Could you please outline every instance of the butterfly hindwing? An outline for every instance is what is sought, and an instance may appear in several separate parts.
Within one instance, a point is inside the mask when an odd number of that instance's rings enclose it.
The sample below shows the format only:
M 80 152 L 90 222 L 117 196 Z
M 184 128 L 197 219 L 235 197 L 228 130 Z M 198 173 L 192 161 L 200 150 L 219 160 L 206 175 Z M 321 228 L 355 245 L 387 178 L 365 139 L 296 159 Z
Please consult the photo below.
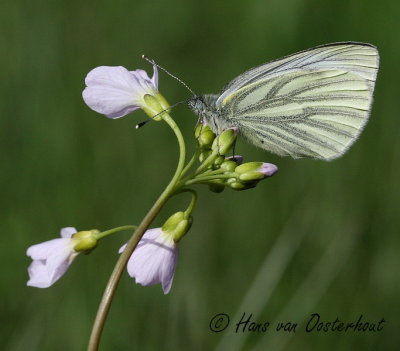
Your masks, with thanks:
M 368 119 L 378 64 L 378 52 L 373 46 L 353 43 L 343 43 L 314 48 L 249 70 L 232 81 L 216 101 L 216 106 L 221 114 L 221 118 L 239 127 L 242 135 L 252 143 L 265 149 L 283 156 L 289 155 L 295 158 L 308 157 L 330 160 L 342 155 L 357 138 Z

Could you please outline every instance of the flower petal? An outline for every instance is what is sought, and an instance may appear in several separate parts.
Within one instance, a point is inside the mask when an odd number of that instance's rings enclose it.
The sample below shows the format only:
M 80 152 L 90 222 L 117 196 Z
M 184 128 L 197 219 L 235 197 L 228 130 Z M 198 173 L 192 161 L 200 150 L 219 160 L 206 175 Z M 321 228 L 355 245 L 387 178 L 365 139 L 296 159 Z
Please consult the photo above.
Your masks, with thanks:
M 125 249 L 127 245 L 128 244 L 124 244 L 119 250 L 118 253 L 122 253 Z
M 125 68 L 120 66 L 118 67 L 100 66 L 89 72 L 85 80 L 87 86 L 82 93 L 84 100 L 89 107 L 95 111 L 104 114 L 110 118 L 119 118 L 139 108 L 136 101 L 142 97 L 138 95 L 142 89 L 136 78 Z
M 135 278 L 136 283 L 146 286 L 161 283 L 165 294 L 167 294 L 170 290 L 175 270 L 178 254 L 177 247 L 173 240 L 162 231 L 160 227 L 147 231 L 136 249 L 131 256 L 128 262 L 127 269 L 130 276 Z
M 40 288 L 46 288 L 52 285 L 48 273 L 44 260 L 34 260 L 28 268 L 28 272 L 30 278 L 27 283 L 27 286 L 30 286 Z
M 71 238 L 71 236 L 77 232 L 76 228 L 72 227 L 64 227 L 63 229 L 62 227 L 60 234 L 62 238 Z
M 171 288 L 173 280 L 176 267 L 177 260 L 178 258 L 179 250 L 177 247 L 176 249 L 169 253 L 169 257 L 165 257 L 164 262 L 164 263 L 161 274 L 161 278 L 162 286 L 164 294 L 168 294 Z
M 269 177 L 274 175 L 277 171 L 278 173 L 278 168 L 276 165 L 268 163 L 263 163 L 259 170 L 257 170 L 266 176 L 264 177 Z
M 45 242 L 34 245 L 28 248 L 26 254 L 34 260 L 46 260 L 50 256 L 64 250 L 72 240 L 65 238 L 58 238 L 51 240 Z
M 158 89 L 158 70 L 156 65 L 153 65 L 153 75 L 152 79 L 151 79 L 155 87 Z
M 46 267 L 49 277 L 51 284 L 57 281 L 67 270 L 71 262 L 70 258 L 73 253 L 72 249 L 66 248 L 64 250 L 52 255 L 47 259 L 46 263 Z
M 140 284 L 144 286 L 156 284 L 161 282 L 161 281 L 158 275 L 158 271 L 161 263 L 162 263 L 162 256 L 158 251 L 158 245 L 153 241 L 148 241 L 143 245 L 137 247 L 129 259 L 127 267 L 128 273 L 131 277 L 135 278 L 136 283 Z

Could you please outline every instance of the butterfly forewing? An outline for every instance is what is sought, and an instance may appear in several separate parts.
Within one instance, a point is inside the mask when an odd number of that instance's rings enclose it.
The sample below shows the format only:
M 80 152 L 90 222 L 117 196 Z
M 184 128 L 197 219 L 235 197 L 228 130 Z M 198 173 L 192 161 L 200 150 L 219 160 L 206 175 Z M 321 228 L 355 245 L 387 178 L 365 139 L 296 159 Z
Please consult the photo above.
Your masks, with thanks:
M 357 138 L 368 119 L 378 64 L 377 49 L 368 45 L 350 43 L 352 44 L 338 44 L 314 48 L 249 70 L 231 82 L 217 100 L 216 105 L 221 112 L 221 117 L 240 128 L 241 134 L 253 144 L 280 155 L 289 155 L 295 158 L 302 157 L 309 157 L 325 159 L 333 159 L 343 154 Z

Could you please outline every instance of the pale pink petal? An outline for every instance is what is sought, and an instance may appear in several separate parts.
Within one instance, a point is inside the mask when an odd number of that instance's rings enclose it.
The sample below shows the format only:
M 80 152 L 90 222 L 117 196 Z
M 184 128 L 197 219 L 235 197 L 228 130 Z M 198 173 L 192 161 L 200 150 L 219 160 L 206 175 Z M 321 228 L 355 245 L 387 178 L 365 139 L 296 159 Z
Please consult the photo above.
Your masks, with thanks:
M 59 238 L 51 240 L 38 244 L 34 245 L 28 248 L 26 254 L 34 260 L 41 259 L 47 259 L 51 255 L 57 252 L 64 250 L 70 242 L 70 239 L 64 238 Z
M 175 271 L 179 252 L 178 248 L 174 249 L 169 255 L 171 257 L 165 257 L 164 264 L 161 273 L 161 278 L 162 286 L 164 294 L 168 294 L 171 288 Z
M 103 114 L 110 118 L 118 118 L 124 116 L 133 111 L 143 106 L 144 103 L 143 98 L 145 94 L 153 94 L 157 93 L 157 85 L 153 83 L 155 80 L 149 78 L 146 72 L 142 70 L 138 70 L 130 72 L 125 68 L 120 66 L 116 67 L 104 66 L 96 68 L 89 72 L 85 80 L 87 86 L 82 93 L 84 100 L 89 107 L 95 111 Z
M 89 72 L 85 80 L 87 86 L 83 92 L 83 99 L 89 107 L 95 111 L 103 114 L 110 118 L 119 118 L 139 108 L 135 102 L 137 99 L 137 91 L 141 89 L 137 79 L 125 68 L 120 66 L 116 67 L 102 66 L 96 68 Z
M 59 279 L 67 270 L 70 264 L 70 257 L 73 253 L 72 249 L 65 248 L 64 250 L 60 251 L 56 254 L 49 256 L 46 262 L 46 266 L 51 283 L 53 283 Z
M 121 66 L 101 66 L 95 68 L 89 72 L 85 79 L 85 83 L 87 86 L 98 85 L 104 86 L 105 85 L 129 92 L 137 88 L 137 81 L 131 74 L 127 69 Z
M 61 238 L 55 239 L 31 246 L 27 251 L 27 255 L 31 257 L 33 261 L 28 269 L 29 277 L 30 278 L 26 285 L 30 286 L 44 288 L 48 287 L 55 283 L 60 277 L 64 275 L 72 261 L 79 253 L 74 251 L 73 247 L 75 243 L 71 236 L 78 231 L 72 227 L 66 227 L 61 230 Z
M 146 286 L 161 283 L 165 294 L 167 294 L 170 290 L 174 274 L 178 256 L 178 249 L 175 243 L 167 236 L 162 231 L 160 227 L 147 231 L 128 261 L 127 269 L 130 276 L 135 278 L 136 283 Z M 121 247 L 120 252 L 125 248 L 126 247 Z
M 113 87 L 96 85 L 85 88 L 82 94 L 84 100 L 90 108 L 97 112 L 105 115 L 110 118 L 119 118 L 126 115 L 135 110 L 139 109 L 139 105 L 135 105 L 134 98 L 131 92 L 127 92 L 123 90 L 119 90 Z
M 128 244 L 124 244 L 119 250 L 118 252 L 121 253 L 124 251 L 127 245 Z
M 154 240 L 158 238 L 162 233 L 162 232 L 161 228 L 154 228 L 146 231 L 141 240 L 141 241 L 145 239 L 152 240 Z
M 264 174 L 266 178 L 274 175 L 277 171 L 278 173 L 278 168 L 276 165 L 268 163 L 263 163 L 262 165 L 257 171 Z
M 160 234 L 161 232 L 161 228 L 155 228 L 151 229 L 148 229 L 144 234 L 137 247 L 139 247 L 141 246 L 149 240 L 153 240 L 157 238 Z M 118 252 L 121 253 L 124 251 L 127 245 L 128 244 L 124 244 L 119 250 Z
M 158 89 L 158 70 L 156 65 L 153 65 L 153 76 L 151 80 L 152 80 L 152 82 L 157 89 Z
M 76 228 L 72 227 L 64 227 L 66 228 L 62 228 L 60 234 L 62 238 L 71 238 L 71 236 L 77 232 Z
M 163 258 L 162 252 L 160 253 L 158 249 L 159 244 L 147 243 L 147 244 L 137 248 L 132 255 L 129 261 L 127 266 L 128 272 L 130 276 L 135 278 L 136 283 L 146 286 L 156 284 L 161 282 L 159 274 L 159 270 L 163 263 Z
M 44 260 L 34 260 L 28 268 L 29 277 L 30 277 L 29 281 L 27 282 L 27 286 L 30 286 L 40 288 L 46 288 L 52 285 L 51 281 L 49 277 L 47 269 Z

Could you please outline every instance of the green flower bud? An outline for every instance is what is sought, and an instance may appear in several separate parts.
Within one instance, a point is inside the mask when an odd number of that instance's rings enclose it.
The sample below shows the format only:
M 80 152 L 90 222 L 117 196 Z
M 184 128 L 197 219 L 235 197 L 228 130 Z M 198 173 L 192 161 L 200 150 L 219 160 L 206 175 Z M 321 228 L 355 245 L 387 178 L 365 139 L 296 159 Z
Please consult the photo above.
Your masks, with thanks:
M 147 115 L 157 121 L 161 120 L 163 114 L 160 112 L 168 112 L 169 107 L 170 107 L 166 99 L 159 93 L 155 94 L 156 95 L 145 94 L 143 98 L 145 104 L 142 108 Z
M 232 146 L 233 146 L 237 136 L 238 132 L 238 128 L 229 128 L 221 133 L 214 141 L 212 145 L 213 150 L 217 149 L 218 153 L 222 155 L 226 154 Z
M 212 153 L 211 150 L 206 150 L 208 151 L 204 151 L 199 155 L 199 159 L 200 163 L 204 162 L 204 160 L 208 158 L 211 153 Z
M 236 167 L 235 171 L 238 175 L 238 179 L 244 182 L 257 181 L 273 175 L 279 170 L 275 165 L 269 163 L 257 162 L 248 162 Z
M 214 180 L 212 184 L 209 184 L 209 190 L 215 193 L 221 193 L 225 188 L 225 181 L 223 180 Z
M 260 180 L 266 177 L 262 173 L 255 171 L 250 171 L 240 175 L 239 178 L 242 181 L 249 181 Z
M 209 149 L 211 146 L 216 136 L 208 125 L 200 124 L 196 126 L 195 135 L 200 147 L 203 149 Z
M 242 190 L 246 190 L 252 188 L 256 186 L 257 182 L 249 183 L 233 182 L 228 185 L 234 190 L 240 191 Z
M 92 250 L 97 246 L 98 240 L 96 234 L 100 233 L 99 232 L 99 231 L 94 229 L 94 230 L 85 231 L 81 231 L 76 233 L 72 235 L 72 241 L 73 241 L 75 245 L 73 247 L 74 251 L 79 252 L 89 253 Z
M 221 155 L 217 157 L 214 161 L 214 165 L 218 166 L 222 164 L 223 163 L 225 159 L 223 155 L 222 157 Z
M 239 174 L 242 174 L 250 171 L 254 171 L 258 169 L 262 166 L 263 163 L 261 162 L 247 162 L 243 164 L 237 167 L 236 166 L 235 172 Z
M 226 160 L 221 164 L 220 168 L 227 172 L 234 172 L 235 168 L 237 167 L 237 163 L 233 161 L 229 160 Z
M 176 213 L 169 217 L 162 227 L 162 231 L 172 236 L 174 242 L 178 242 L 189 230 L 192 224 L 192 216 L 186 217 L 184 213 L 180 211 Z
M 245 188 L 245 184 L 238 182 L 233 182 L 229 184 L 230 187 L 235 190 L 243 190 Z

